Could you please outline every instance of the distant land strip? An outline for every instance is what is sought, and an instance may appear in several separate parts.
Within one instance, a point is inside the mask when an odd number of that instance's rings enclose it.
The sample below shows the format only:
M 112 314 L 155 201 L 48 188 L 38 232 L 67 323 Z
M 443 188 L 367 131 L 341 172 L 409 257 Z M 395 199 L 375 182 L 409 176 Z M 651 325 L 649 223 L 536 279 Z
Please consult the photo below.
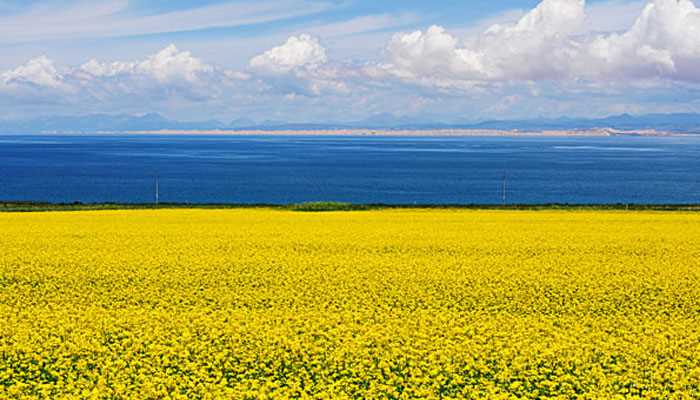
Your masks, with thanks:
M 70 203 L 59 203 L 10 201 L 4 202 L 0 201 L 0 212 L 24 212 L 114 210 L 176 209 L 269 209 L 308 212 L 359 211 L 389 209 L 407 209 L 414 210 L 418 209 L 469 210 L 522 210 L 535 211 L 539 210 L 584 211 L 598 210 L 621 211 L 663 211 L 700 212 L 700 204 L 626 204 L 622 203 L 608 204 L 573 204 L 559 203 L 537 204 L 421 204 L 361 204 L 338 202 L 313 202 L 293 204 L 273 204 L 201 203 L 85 203 L 78 202 Z
M 299 130 L 217 130 L 173 130 L 169 129 L 157 130 L 137 130 L 122 132 L 128 134 L 171 135 L 211 135 L 258 136 L 369 136 L 406 137 L 596 137 L 629 136 L 660 137 L 692 136 L 695 134 L 655 130 L 651 129 L 643 130 L 622 130 L 607 128 L 599 128 L 595 129 L 545 130 L 506 130 L 484 129 L 321 129 Z M 104 133 L 120 133 L 118 132 L 100 132 Z

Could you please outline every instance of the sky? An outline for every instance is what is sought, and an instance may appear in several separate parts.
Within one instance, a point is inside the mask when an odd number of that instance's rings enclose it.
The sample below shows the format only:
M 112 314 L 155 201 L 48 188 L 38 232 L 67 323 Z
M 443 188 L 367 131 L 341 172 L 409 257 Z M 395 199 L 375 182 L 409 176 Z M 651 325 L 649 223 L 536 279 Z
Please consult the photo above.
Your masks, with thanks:
M 625 113 L 700 112 L 700 9 L 696 0 L 546 0 L 542 1 L 352 0 L 172 0 L 168 1 L 124 0 L 0 0 L 0 120 L 62 115 L 158 113 L 177 120 L 317 122 L 346 122 L 390 116 L 408 121 L 457 122 L 545 117 L 597 117 Z

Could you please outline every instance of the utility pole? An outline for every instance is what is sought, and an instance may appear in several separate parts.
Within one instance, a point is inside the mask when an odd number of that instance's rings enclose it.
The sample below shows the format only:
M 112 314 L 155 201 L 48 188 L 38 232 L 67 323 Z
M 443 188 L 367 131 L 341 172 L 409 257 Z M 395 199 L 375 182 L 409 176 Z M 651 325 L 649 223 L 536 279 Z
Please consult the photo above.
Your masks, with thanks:
M 507 176 L 505 172 L 503 173 L 502 184 L 502 205 L 505 206 L 507 205 Z
M 155 182 L 155 204 L 158 205 L 159 205 L 159 177 L 156 177 Z

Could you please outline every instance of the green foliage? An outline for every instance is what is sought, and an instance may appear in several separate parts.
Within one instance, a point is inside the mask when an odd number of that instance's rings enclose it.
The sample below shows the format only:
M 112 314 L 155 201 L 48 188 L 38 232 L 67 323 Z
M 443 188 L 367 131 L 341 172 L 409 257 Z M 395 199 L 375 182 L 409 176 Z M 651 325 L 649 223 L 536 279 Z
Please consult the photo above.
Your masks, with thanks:
M 304 203 L 292 205 L 290 208 L 295 211 L 314 212 L 344 211 L 368 210 L 373 206 L 363 205 L 358 205 L 350 203 L 338 202 L 307 202 L 309 203 Z
M 0 202 L 0 212 L 21 212 L 66 211 L 113 210 L 144 209 L 272 209 L 308 212 L 350 211 L 395 209 L 440 209 L 503 210 L 513 210 L 546 211 L 550 210 L 577 211 L 617 210 L 624 211 L 700 211 L 700 204 L 570 204 L 512 204 L 506 205 L 480 204 L 360 204 L 342 202 L 323 201 L 284 205 L 262 204 L 247 204 L 225 203 L 219 204 L 161 203 L 157 205 L 152 203 L 83 203 L 79 202 L 69 203 L 25 202 Z

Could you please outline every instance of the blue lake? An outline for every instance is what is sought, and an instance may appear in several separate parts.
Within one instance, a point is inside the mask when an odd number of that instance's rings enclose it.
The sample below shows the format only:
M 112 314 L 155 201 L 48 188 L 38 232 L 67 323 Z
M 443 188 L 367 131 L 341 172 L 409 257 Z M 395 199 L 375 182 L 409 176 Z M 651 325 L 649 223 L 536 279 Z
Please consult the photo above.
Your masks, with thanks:
M 153 202 L 157 176 L 161 201 L 199 203 L 289 203 L 330 200 L 360 203 L 434 204 L 498 203 L 502 201 L 503 179 L 506 175 L 506 195 L 508 203 L 700 203 L 700 137 L 505 138 L 468 137 L 464 138 L 310 137 L 160 136 L 14 136 L 0 136 L 0 201 L 26 200 L 60 202 Z

